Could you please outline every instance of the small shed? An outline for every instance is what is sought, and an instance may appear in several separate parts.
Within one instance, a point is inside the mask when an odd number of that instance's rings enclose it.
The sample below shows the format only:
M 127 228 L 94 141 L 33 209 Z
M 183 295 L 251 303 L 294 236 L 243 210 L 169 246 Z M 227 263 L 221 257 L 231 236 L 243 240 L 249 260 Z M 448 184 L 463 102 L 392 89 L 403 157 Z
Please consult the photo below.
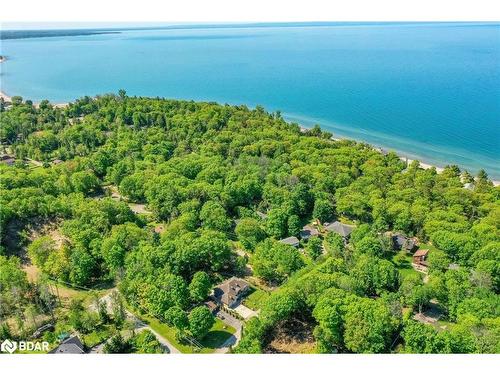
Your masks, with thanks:
M 258 211 L 256 211 L 256 214 L 259 218 L 263 220 L 267 219 L 268 215 L 265 213 Z
M 469 183 L 464 183 L 464 189 L 471 190 L 471 191 L 474 190 L 474 183 L 468 182 Z
M 426 261 L 429 251 L 428 249 L 418 249 L 413 255 L 413 264 L 423 266 L 427 266 L 427 262 Z
M 156 234 L 162 234 L 165 230 L 165 225 L 163 224 L 157 224 L 159 225 L 155 225 L 154 229 L 153 229 Z
M 209 301 L 205 302 L 205 306 L 210 310 L 212 314 L 216 314 L 219 311 L 220 307 L 218 303 L 212 300 L 207 300 Z

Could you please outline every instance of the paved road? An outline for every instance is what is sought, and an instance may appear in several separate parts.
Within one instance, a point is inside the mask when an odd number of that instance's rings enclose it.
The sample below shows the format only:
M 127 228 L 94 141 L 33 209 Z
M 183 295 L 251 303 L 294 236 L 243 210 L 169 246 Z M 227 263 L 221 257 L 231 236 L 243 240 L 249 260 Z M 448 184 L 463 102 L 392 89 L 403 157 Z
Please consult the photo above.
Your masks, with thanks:
M 236 332 L 223 343 L 221 347 L 215 350 L 215 353 L 227 353 L 231 347 L 233 347 L 238 344 L 241 338 L 242 329 L 243 325 L 240 321 L 222 310 L 217 313 L 217 317 L 222 320 L 225 324 L 229 325 L 236 329 Z
M 128 310 L 125 310 L 128 318 L 134 323 L 134 327 L 137 332 L 147 329 L 151 331 L 168 352 L 172 354 L 177 354 L 181 353 L 177 348 L 164 337 L 153 329 L 148 325 Z M 108 312 L 111 312 L 111 292 L 102 297 L 100 301 L 105 302 Z M 92 310 L 97 308 L 93 305 L 91 305 Z
M 127 310 L 127 314 L 135 319 L 135 323 L 136 331 L 139 332 L 144 330 L 148 330 L 152 332 L 160 343 L 170 354 L 180 354 L 181 352 L 176 348 L 167 340 L 164 337 L 154 330 L 149 326 L 140 320 L 128 311 Z

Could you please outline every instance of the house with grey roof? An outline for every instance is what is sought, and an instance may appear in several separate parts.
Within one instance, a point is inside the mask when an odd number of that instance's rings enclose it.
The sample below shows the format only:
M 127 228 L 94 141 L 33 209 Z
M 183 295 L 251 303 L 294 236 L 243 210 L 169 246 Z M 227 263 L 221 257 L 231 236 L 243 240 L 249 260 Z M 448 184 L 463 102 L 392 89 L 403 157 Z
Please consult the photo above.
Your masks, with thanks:
M 83 354 L 85 353 L 84 346 L 80 340 L 77 336 L 73 336 L 68 338 L 61 342 L 61 344 L 57 347 L 49 352 L 49 354 Z
M 294 236 L 291 236 L 280 240 L 279 242 L 285 244 L 290 245 L 297 248 L 299 247 L 299 240 L 298 238 Z
M 333 222 L 335 223 L 325 223 L 324 228 L 326 231 L 331 232 L 337 233 L 345 239 L 347 239 L 355 228 L 355 226 L 353 225 L 344 224 L 338 221 Z
M 412 251 L 416 249 L 417 247 L 417 241 L 411 238 L 409 238 L 400 233 L 396 233 L 392 235 L 392 239 L 393 245 L 396 250 L 401 250 Z
M 314 226 L 310 225 L 305 225 L 299 233 L 301 239 L 307 240 L 311 237 L 314 237 L 319 235 L 319 232 Z
M 244 280 L 235 277 L 231 277 L 231 278 L 218 285 L 214 288 L 213 295 L 214 299 L 218 302 L 230 308 L 235 307 L 239 303 L 241 299 L 248 291 L 251 285 Z

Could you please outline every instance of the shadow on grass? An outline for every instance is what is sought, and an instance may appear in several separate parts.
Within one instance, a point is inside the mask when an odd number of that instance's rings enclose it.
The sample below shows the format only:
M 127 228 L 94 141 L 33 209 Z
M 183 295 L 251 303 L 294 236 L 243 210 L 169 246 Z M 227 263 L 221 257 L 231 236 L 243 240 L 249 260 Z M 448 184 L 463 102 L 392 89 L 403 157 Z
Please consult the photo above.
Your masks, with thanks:
M 224 343 L 224 342 L 234 335 L 226 331 L 220 330 L 214 330 L 207 333 L 207 334 L 200 342 L 205 348 L 214 349 L 220 348 Z

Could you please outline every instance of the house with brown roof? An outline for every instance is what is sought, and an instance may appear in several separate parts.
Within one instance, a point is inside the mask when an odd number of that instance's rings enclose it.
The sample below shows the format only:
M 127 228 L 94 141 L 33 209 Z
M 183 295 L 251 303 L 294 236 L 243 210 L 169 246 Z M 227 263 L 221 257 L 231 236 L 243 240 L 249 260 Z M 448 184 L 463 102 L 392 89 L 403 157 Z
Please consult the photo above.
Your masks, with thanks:
M 427 267 L 427 263 L 426 261 L 429 251 L 428 249 L 418 249 L 413 255 L 413 263 L 414 265 Z
M 231 277 L 231 278 L 218 285 L 214 288 L 213 295 L 214 299 L 218 302 L 224 305 L 229 308 L 235 307 L 240 301 L 243 296 L 249 291 L 250 285 L 244 280 L 235 277 Z

